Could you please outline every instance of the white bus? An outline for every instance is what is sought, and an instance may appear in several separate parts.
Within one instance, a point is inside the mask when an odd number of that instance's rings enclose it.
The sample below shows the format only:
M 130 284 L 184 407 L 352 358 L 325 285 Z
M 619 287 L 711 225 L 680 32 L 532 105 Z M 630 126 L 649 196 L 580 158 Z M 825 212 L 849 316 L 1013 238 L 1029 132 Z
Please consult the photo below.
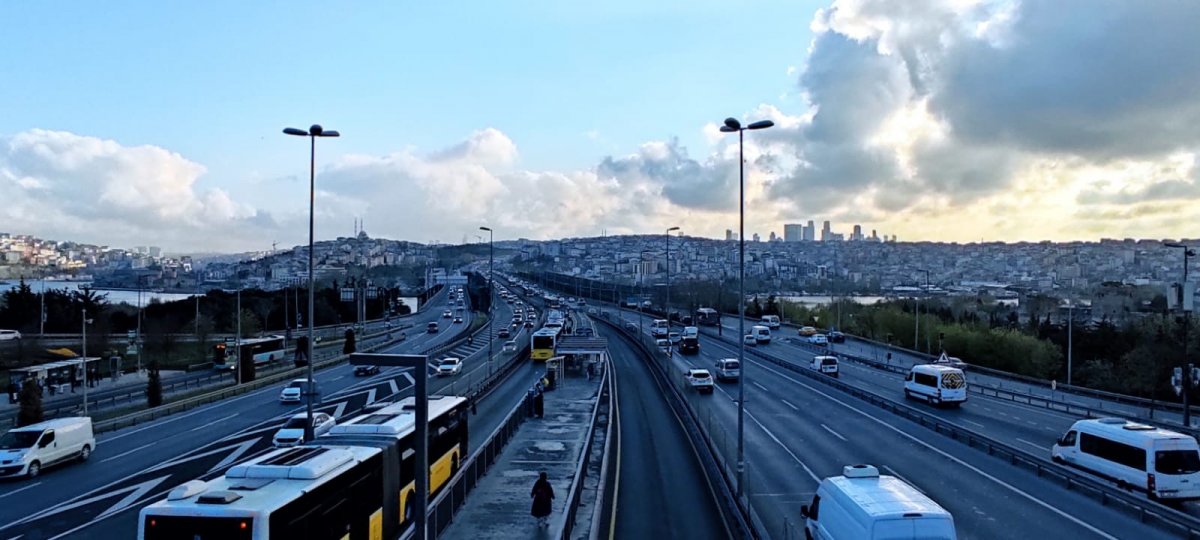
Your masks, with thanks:
M 1200 447 L 1194 437 L 1148 425 L 1130 422 L 1120 418 L 1078 420 L 1052 447 L 1051 454 L 1054 461 L 1077 467 L 1114 481 L 1122 488 L 1131 488 L 1145 492 L 1152 498 L 1171 499 L 1185 499 L 1200 498 Z
M 656 319 L 651 323 L 650 328 L 652 336 L 656 338 L 668 338 L 668 321 L 665 319 Z
M 262 338 L 241 339 L 240 350 L 243 360 L 252 359 L 256 366 L 282 361 L 285 357 L 284 336 L 267 336 Z M 233 343 L 219 343 L 214 346 L 213 367 L 217 370 L 235 370 L 237 366 L 234 356 L 237 349 Z

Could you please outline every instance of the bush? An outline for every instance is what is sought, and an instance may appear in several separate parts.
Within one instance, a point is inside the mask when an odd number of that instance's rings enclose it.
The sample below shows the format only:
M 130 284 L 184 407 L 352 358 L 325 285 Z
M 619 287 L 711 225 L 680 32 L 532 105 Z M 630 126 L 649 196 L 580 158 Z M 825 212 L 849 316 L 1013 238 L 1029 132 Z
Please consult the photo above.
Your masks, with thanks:
M 156 407 L 162 405 L 163 401 L 163 392 L 160 373 L 159 366 L 157 361 L 153 361 L 149 364 L 148 371 L 148 379 L 146 392 L 148 407 Z
M 42 387 L 35 381 L 27 381 L 21 390 L 19 396 L 19 410 L 17 420 L 18 427 L 39 423 L 43 421 L 44 417 L 42 406 Z
M 351 354 L 356 352 L 356 339 L 354 330 L 349 329 L 345 331 L 344 337 L 343 350 L 342 349 L 343 354 Z

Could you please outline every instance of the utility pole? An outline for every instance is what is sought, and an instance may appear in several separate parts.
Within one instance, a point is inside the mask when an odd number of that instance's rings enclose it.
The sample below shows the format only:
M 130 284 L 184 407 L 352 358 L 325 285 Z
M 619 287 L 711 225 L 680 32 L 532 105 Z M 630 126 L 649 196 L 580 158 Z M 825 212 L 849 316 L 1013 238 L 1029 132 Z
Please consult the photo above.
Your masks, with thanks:
M 86 330 L 87 326 L 92 322 L 87 316 L 87 308 L 82 308 L 82 322 L 81 326 L 82 342 L 82 365 L 84 377 L 83 394 L 83 415 L 88 417 L 87 383 L 88 379 L 87 338 Z
M 237 306 L 235 316 L 237 325 L 235 347 L 235 372 L 237 376 L 237 384 L 241 385 L 242 379 L 242 358 L 240 354 L 240 348 L 242 339 L 241 324 L 242 320 L 241 311 L 241 293 L 242 285 L 239 280 L 237 294 Z

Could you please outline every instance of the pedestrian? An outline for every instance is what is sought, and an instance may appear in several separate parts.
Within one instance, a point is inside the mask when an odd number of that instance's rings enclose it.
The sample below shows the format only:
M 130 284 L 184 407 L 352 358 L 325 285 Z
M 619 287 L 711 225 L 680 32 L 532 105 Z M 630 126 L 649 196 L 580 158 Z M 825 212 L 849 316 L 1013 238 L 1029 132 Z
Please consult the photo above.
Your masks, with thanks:
M 17 403 L 17 398 L 19 390 L 18 385 L 14 382 L 9 382 L 8 389 L 9 399 L 11 405 Z
M 537 394 L 536 387 L 531 387 L 527 393 L 526 401 L 527 416 L 531 417 L 535 416 L 536 412 L 535 407 L 535 398 Z
M 537 418 L 544 418 L 544 395 L 542 392 L 538 392 L 534 398 L 534 408 Z
M 548 526 L 548 518 L 552 512 L 552 502 L 554 498 L 554 491 L 552 486 L 548 481 L 548 477 L 546 472 L 540 472 L 538 480 L 534 483 L 531 493 L 532 502 L 531 515 L 537 519 L 537 523 L 539 527 L 544 527 Z

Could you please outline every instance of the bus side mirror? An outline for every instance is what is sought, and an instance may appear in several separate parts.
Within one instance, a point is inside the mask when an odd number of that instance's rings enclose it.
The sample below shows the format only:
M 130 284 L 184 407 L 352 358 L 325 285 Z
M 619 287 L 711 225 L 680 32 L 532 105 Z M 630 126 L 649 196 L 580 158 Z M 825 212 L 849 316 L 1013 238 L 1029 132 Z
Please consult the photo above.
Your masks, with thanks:
M 800 509 L 800 513 L 801 517 L 808 518 L 809 514 L 808 513 L 808 505 L 802 505 Z

